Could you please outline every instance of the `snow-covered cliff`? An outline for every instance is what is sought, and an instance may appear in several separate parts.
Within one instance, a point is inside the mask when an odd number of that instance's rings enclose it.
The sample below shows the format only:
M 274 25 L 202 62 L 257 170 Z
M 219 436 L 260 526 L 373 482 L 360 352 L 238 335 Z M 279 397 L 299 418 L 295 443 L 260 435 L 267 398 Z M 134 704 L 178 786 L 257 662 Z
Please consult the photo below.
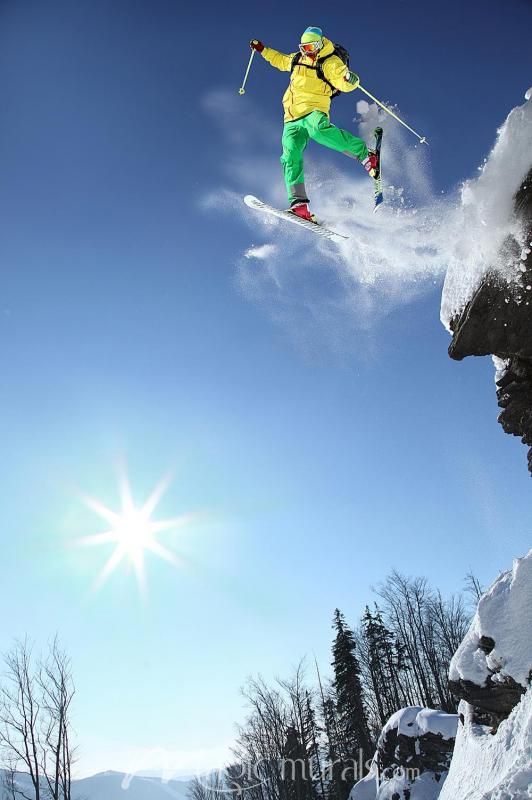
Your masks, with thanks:
M 466 697 L 470 687 L 475 696 L 473 701 L 478 708 L 483 708 L 481 691 L 485 691 L 487 704 L 485 711 L 492 725 L 496 726 L 499 717 L 505 718 L 529 686 L 532 673 L 532 549 L 527 556 L 515 561 L 512 570 L 500 576 L 481 599 L 468 633 L 452 659 L 450 669 L 450 683 L 455 693 Z
M 449 351 L 451 357 L 458 360 L 470 355 L 493 355 L 496 363 L 497 399 L 502 410 L 499 420 L 505 431 L 521 437 L 524 443 L 532 448 L 532 95 L 527 91 L 527 103 L 512 110 L 498 134 L 496 143 L 477 179 L 464 183 L 461 206 L 457 211 L 460 217 L 459 234 L 448 268 L 442 296 L 441 319 L 453 336 Z M 529 467 L 532 473 L 532 449 L 529 451 Z
M 464 182 L 461 193 L 461 203 L 455 211 L 456 219 L 452 227 L 454 239 L 452 255 L 448 266 L 442 295 L 441 320 L 451 333 L 456 331 L 465 310 L 484 280 L 491 274 L 501 277 L 509 296 L 519 292 L 524 263 L 530 251 L 529 241 L 523 228 L 523 220 L 515 215 L 515 198 L 532 168 L 532 99 L 513 109 L 497 133 L 496 143 L 481 169 L 477 178 Z M 527 295 L 532 289 L 525 286 L 521 292 L 523 304 L 532 298 Z M 510 246 L 514 243 L 512 258 L 503 246 Z
M 500 576 L 481 600 L 470 629 L 452 661 L 450 676 L 456 691 L 462 695 L 459 710 L 460 720 L 454 753 L 447 779 L 439 800 L 530 800 L 532 793 L 532 550 L 524 558 L 516 560 L 512 570 Z

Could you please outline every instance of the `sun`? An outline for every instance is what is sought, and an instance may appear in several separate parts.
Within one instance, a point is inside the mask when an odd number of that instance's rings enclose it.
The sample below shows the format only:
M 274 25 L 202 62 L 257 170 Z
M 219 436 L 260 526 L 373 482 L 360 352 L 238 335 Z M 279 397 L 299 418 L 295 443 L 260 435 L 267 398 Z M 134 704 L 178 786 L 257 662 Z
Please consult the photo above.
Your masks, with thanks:
M 134 569 L 140 590 L 145 590 L 145 573 L 144 564 L 146 552 L 150 552 L 175 566 L 179 566 L 181 562 L 173 552 L 159 542 L 157 537 L 160 533 L 183 526 L 190 521 L 192 515 L 188 514 L 171 519 L 155 521 L 151 518 L 169 484 L 169 479 L 161 481 L 155 488 L 145 503 L 139 507 L 135 505 L 127 475 L 122 475 L 120 481 L 121 507 L 119 511 L 114 511 L 95 498 L 83 495 L 83 502 L 109 525 L 108 529 L 103 532 L 81 538 L 80 544 L 84 546 L 94 546 L 114 544 L 114 548 L 98 577 L 94 589 L 100 588 L 123 561 Z

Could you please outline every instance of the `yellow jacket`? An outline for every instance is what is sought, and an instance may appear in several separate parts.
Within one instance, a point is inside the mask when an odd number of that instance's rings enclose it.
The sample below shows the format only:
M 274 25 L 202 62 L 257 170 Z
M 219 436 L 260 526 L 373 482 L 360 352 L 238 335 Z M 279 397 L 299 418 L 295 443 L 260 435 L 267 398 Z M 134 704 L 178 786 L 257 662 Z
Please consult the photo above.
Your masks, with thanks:
M 299 62 L 292 72 L 289 85 L 283 97 L 284 117 L 285 122 L 296 120 L 316 110 L 329 114 L 331 99 L 333 92 L 330 86 L 318 77 L 316 70 L 316 61 L 306 56 L 301 56 Z M 323 74 L 332 85 L 339 90 L 347 92 L 352 91 L 358 87 L 358 80 L 351 84 L 345 80 L 345 76 L 349 73 L 349 69 L 338 56 L 332 56 L 323 62 Z M 262 52 L 262 56 L 273 66 L 282 71 L 290 71 L 295 53 L 287 55 L 266 46 Z M 320 60 L 334 52 L 334 45 L 330 40 L 323 38 L 324 44 L 318 55 Z

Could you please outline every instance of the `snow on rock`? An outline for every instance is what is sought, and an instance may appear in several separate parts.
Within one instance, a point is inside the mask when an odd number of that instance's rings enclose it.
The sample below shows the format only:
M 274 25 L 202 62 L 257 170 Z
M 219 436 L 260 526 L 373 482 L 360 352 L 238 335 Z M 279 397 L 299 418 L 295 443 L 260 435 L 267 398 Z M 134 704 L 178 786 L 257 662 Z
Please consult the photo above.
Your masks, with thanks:
M 397 800 L 397 798 L 409 798 L 409 800 L 435 800 L 439 797 L 446 777 L 446 773 L 439 774 L 429 771 L 421 773 L 415 777 L 411 777 L 407 768 L 398 767 L 388 776 L 381 776 L 379 781 L 377 766 L 373 764 L 370 773 L 354 786 L 349 796 L 349 800 Z
M 507 719 L 502 722 L 495 734 L 483 726 L 474 724 L 470 706 L 465 701 L 461 702 L 459 710 L 464 718 L 464 724 L 459 727 L 453 758 L 447 779 L 440 795 L 440 800 L 530 800 L 532 796 L 532 689 L 529 689 Z
M 409 798 L 409 800 L 435 800 L 441 796 L 441 790 L 445 778 L 437 779 L 433 773 L 426 772 L 418 776 L 413 782 L 409 780 L 404 776 L 396 776 L 389 781 L 381 785 L 380 789 L 377 795 L 377 800 L 396 800 L 396 798 Z
M 353 787 L 349 800 L 394 800 L 398 797 L 408 797 L 412 800 L 435 800 L 439 795 L 449 767 L 458 723 L 458 716 L 431 709 L 414 706 L 400 710 L 391 716 L 381 732 L 369 773 Z
M 525 556 L 515 561 L 511 570 L 502 574 L 482 597 L 470 628 L 451 662 L 449 683 L 462 697 L 459 708 L 461 724 L 458 729 L 453 757 L 447 779 L 440 796 L 442 800 L 532 800 L 532 611 L 532 550 Z M 486 719 L 491 725 L 481 724 Z
M 469 681 L 481 687 L 489 680 L 502 682 L 509 677 L 525 688 L 529 685 L 532 667 L 532 549 L 525 557 L 515 560 L 512 570 L 501 575 L 479 601 L 478 608 L 467 634 L 451 661 L 450 672 L 451 681 Z
M 508 368 L 508 359 L 502 359 L 492 354 L 492 359 L 495 369 L 495 383 L 501 380 L 505 374 Z
M 382 730 L 381 737 L 385 737 L 391 729 L 395 729 L 398 735 L 403 735 L 411 737 L 418 737 L 428 733 L 436 735 L 441 735 L 443 739 L 455 739 L 458 719 L 456 714 L 449 714 L 436 710 L 415 706 L 402 709 L 392 715 Z
M 435 735 L 441 735 L 444 740 L 455 739 L 457 730 L 457 715 L 424 708 L 417 716 L 416 721 L 420 735 L 431 733 Z
M 502 244 L 509 237 L 521 245 L 521 251 L 526 245 L 521 227 L 514 216 L 514 197 L 532 165 L 532 101 L 528 98 L 525 104 L 512 110 L 505 122 L 499 130 L 494 148 L 481 169 L 478 177 L 462 184 L 461 205 L 444 221 L 454 238 L 454 249 L 449 261 L 442 297 L 441 318 L 444 325 L 450 330 L 452 321 L 460 314 L 489 270 L 498 269 L 510 282 L 515 276 L 514 265 L 502 262 L 499 255 Z
M 378 791 L 377 780 L 378 771 L 375 763 L 372 763 L 370 771 L 366 776 L 356 783 L 354 787 L 351 790 L 348 800 L 376 800 Z

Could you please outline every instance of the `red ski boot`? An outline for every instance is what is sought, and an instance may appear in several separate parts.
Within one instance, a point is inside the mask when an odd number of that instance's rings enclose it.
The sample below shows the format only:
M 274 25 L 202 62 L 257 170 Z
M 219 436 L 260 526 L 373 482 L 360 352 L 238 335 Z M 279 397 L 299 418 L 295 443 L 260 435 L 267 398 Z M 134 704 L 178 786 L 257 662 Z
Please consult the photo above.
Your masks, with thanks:
M 318 224 L 316 216 L 312 214 L 308 206 L 308 202 L 297 202 L 290 207 L 289 211 L 304 220 Z
M 379 173 L 379 159 L 378 154 L 374 151 L 370 150 L 366 159 L 362 163 L 365 169 L 372 178 L 377 178 Z

